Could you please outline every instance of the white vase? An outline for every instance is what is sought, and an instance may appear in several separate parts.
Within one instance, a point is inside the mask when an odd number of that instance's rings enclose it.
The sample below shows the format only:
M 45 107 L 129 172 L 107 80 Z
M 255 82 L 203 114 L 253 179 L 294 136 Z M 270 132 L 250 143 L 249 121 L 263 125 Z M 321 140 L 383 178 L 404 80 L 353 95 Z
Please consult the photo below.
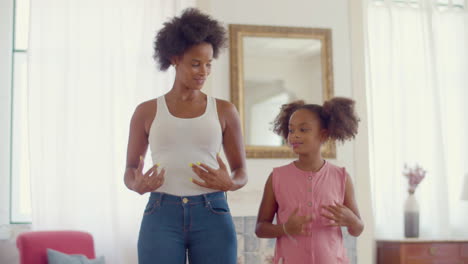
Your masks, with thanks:
M 409 194 L 405 203 L 404 214 L 404 221 L 405 237 L 410 238 L 415 238 L 419 237 L 419 205 L 414 195 L 414 193 L 409 193 Z

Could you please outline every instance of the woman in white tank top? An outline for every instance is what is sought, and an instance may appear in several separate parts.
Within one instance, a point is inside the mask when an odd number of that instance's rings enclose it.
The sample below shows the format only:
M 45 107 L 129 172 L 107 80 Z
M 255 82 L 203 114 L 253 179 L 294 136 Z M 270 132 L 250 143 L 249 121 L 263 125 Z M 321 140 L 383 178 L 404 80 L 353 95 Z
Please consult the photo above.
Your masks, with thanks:
M 129 189 L 140 194 L 150 193 L 149 201 L 144 212 L 138 243 L 138 251 L 139 263 L 185 264 L 187 256 L 191 264 L 236 264 L 237 244 L 236 235 L 226 198 L 225 192 L 242 188 L 247 182 L 245 155 L 238 112 L 232 103 L 211 97 L 201 92 L 204 82 L 210 73 L 212 60 L 217 57 L 226 42 L 225 30 L 217 21 L 195 9 L 186 9 L 180 17 L 176 17 L 164 24 L 155 39 L 155 57 L 161 70 L 166 70 L 171 66 L 175 68 L 176 74 L 172 89 L 166 94 L 158 98 L 140 104 L 136 109 L 131 120 L 127 156 L 127 163 L 124 181 Z M 143 161 L 149 145 L 154 166 L 146 172 L 143 171 Z M 232 171 L 228 172 L 227 167 L 218 155 L 222 145 Z

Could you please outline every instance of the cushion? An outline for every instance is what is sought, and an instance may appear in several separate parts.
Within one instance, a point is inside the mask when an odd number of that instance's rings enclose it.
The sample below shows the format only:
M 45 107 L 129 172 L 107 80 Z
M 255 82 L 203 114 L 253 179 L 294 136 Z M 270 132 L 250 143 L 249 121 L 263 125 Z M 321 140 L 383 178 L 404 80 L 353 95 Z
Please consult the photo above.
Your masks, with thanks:
M 83 255 L 73 254 L 71 255 L 67 254 L 51 249 L 47 249 L 48 264 L 105 264 L 105 260 L 102 256 L 98 258 L 94 259 L 89 259 L 85 256 Z

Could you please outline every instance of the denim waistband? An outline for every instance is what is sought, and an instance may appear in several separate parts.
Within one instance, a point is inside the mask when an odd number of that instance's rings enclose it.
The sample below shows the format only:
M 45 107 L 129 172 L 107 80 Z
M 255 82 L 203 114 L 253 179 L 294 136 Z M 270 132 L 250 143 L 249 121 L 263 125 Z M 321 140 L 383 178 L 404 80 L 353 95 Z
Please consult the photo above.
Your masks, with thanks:
M 226 195 L 225 192 L 215 192 L 192 196 L 177 196 L 159 192 L 152 192 L 150 196 L 150 200 L 156 200 L 163 203 L 165 202 L 169 203 L 173 203 L 196 204 L 201 203 L 222 199 L 226 199 Z

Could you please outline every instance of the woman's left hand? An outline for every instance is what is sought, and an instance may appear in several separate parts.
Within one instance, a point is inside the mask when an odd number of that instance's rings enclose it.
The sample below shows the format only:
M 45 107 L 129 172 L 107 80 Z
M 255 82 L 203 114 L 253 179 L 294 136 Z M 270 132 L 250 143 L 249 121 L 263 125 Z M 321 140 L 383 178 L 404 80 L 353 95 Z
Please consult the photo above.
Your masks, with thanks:
M 191 179 L 193 183 L 206 188 L 214 189 L 224 191 L 228 191 L 232 188 L 234 184 L 228 172 L 225 164 L 222 160 L 218 154 L 217 159 L 219 165 L 219 169 L 214 169 L 210 167 L 203 163 L 198 163 L 193 165 L 192 170 L 204 181 L 199 181 L 195 179 Z
M 331 220 L 334 221 L 327 226 L 343 226 L 350 227 L 354 225 L 356 221 L 356 215 L 347 207 L 345 205 L 339 204 L 335 201 L 335 205 L 322 206 L 322 208 L 326 209 L 328 211 L 327 214 L 323 213 L 321 215 L 326 218 Z

